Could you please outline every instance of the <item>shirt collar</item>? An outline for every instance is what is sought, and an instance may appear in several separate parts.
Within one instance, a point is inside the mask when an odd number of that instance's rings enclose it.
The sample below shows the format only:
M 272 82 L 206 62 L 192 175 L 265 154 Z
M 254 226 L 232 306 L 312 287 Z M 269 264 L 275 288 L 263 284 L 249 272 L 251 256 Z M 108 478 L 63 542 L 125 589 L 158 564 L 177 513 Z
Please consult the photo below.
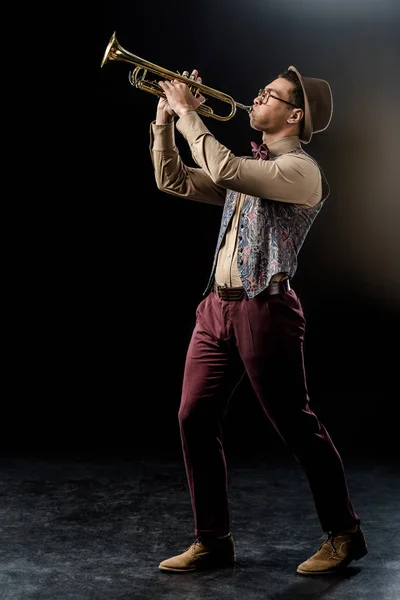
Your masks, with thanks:
M 280 155 L 291 151 L 297 148 L 301 148 L 300 140 L 298 135 L 294 135 L 287 137 L 283 138 L 270 143 L 268 146 L 270 153 L 270 157 L 275 157 Z

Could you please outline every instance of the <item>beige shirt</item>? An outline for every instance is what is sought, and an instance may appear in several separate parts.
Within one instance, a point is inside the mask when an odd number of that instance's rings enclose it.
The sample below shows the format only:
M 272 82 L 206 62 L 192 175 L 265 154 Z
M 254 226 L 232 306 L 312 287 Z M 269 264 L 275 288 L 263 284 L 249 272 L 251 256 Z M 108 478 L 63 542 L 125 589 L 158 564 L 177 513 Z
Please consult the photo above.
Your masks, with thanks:
M 287 154 L 292 150 L 301 147 L 298 136 L 287 137 L 269 144 L 270 157 L 278 157 L 272 161 L 255 160 L 252 156 L 238 157 L 216 139 L 196 112 L 192 111 L 176 121 L 176 127 L 189 144 L 193 159 L 199 167 L 189 167 L 182 162 L 175 140 L 174 122 L 159 126 L 151 122 L 150 133 L 150 153 L 158 189 L 180 197 L 186 197 L 195 201 L 224 205 L 227 189 L 240 192 L 239 201 L 218 256 L 215 279 L 219 285 L 242 286 L 237 266 L 237 234 L 240 215 L 246 196 L 253 196 L 274 201 L 289 202 L 311 207 L 316 205 L 322 197 L 322 186 L 320 170 L 312 158 L 302 154 Z M 276 274 L 272 280 L 281 279 L 285 274 Z

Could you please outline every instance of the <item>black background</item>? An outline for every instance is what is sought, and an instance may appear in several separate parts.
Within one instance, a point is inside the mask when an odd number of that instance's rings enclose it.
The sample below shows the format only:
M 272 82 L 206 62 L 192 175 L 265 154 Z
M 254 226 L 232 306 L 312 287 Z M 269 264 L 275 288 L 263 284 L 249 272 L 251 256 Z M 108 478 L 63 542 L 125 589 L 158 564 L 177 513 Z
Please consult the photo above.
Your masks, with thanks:
M 108 0 L 97 6 L 87 31 L 70 38 L 72 79 L 65 90 L 69 108 L 54 102 L 44 121 L 38 119 L 33 127 L 47 139 L 45 157 L 51 168 L 51 192 L 42 206 L 42 177 L 49 178 L 38 166 L 35 171 L 36 209 L 24 214 L 30 233 L 14 237 L 15 285 L 7 288 L 13 309 L 11 342 L 6 346 L 3 452 L 55 454 L 89 452 L 101 455 L 151 453 L 161 456 L 179 450 L 177 415 L 184 358 L 198 304 L 210 272 L 222 209 L 168 196 L 156 189 L 149 153 L 149 125 L 155 114 L 157 98 L 128 84 L 128 72 L 133 66 L 116 61 L 99 68 L 107 44 L 114 30 L 123 49 L 171 71 L 197 68 L 207 85 L 231 95 L 237 101 L 249 105 L 256 91 L 292 63 L 304 74 L 329 80 L 334 95 L 334 114 L 330 128 L 304 148 L 319 161 L 331 185 L 331 195 L 302 248 L 294 286 L 303 303 L 308 325 L 306 360 L 312 405 L 342 451 L 360 455 L 397 454 L 400 280 L 398 162 L 398 108 L 399 6 L 396 0 L 379 2 L 264 2 L 253 0 L 244 2 L 142 3 Z M 246 380 L 231 403 L 226 425 L 226 447 L 240 455 L 285 451 L 263 414 Z M 249 154 L 251 140 L 261 141 L 249 127 L 246 114 L 240 110 L 228 123 L 204 118 L 213 135 L 238 155 Z M 178 132 L 177 141 L 186 162 L 192 160 Z

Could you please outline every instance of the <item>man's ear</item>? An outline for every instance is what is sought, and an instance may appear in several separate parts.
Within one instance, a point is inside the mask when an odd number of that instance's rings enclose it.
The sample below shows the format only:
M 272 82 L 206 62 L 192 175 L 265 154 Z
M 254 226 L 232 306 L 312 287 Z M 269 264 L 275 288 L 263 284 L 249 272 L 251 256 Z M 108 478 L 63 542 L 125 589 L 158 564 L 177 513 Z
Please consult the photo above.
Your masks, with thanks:
M 292 110 L 292 112 L 288 119 L 288 123 L 293 124 L 299 124 L 304 116 L 304 112 L 301 108 L 297 108 Z

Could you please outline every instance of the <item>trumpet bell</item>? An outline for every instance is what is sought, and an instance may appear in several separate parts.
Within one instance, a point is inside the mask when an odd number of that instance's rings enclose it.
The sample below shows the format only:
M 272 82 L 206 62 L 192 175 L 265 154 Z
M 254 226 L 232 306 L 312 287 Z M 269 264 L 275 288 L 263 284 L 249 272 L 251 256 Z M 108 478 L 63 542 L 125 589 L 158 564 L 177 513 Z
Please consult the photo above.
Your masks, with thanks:
M 101 68 L 102 67 L 108 62 L 112 60 L 117 60 L 118 56 L 117 52 L 119 47 L 119 45 L 117 41 L 115 32 L 114 32 L 110 39 L 105 51 L 104 54 L 101 64 Z

